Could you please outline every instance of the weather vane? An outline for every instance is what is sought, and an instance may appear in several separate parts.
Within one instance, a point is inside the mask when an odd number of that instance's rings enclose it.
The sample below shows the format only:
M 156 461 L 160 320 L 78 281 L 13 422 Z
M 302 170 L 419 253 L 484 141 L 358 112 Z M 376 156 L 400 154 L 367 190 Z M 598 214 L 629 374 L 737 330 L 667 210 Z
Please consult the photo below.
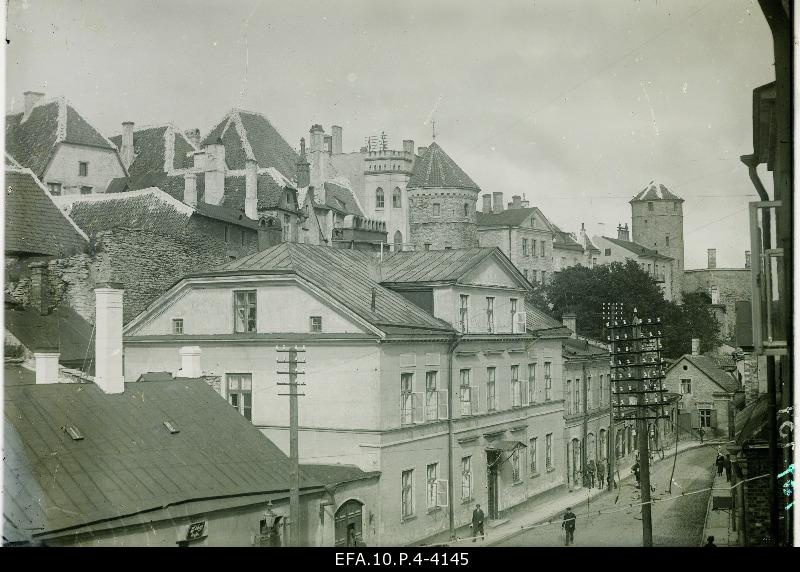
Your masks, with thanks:
M 432 119 L 431 123 L 432 125 L 432 137 L 434 141 L 436 136 L 435 127 L 435 123 L 436 123 L 435 119 Z

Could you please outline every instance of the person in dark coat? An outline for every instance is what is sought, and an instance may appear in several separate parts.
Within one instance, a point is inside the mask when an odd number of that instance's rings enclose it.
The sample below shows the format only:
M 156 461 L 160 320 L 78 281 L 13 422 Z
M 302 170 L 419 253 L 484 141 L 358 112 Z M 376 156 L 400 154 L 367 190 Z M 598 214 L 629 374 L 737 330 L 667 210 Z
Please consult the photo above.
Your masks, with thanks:
M 731 465 L 730 454 L 727 454 L 724 460 L 724 469 L 726 477 L 727 482 L 731 482 L 731 475 L 732 467 Z
M 600 461 L 597 465 L 597 470 L 598 488 L 604 488 L 605 482 L 605 461 Z
M 631 469 L 635 477 L 637 484 L 637 486 L 640 486 L 640 468 L 638 460 L 637 460 Z
M 480 507 L 480 504 L 476 504 L 476 507 L 473 512 L 472 518 L 473 538 L 473 542 L 476 542 L 477 536 L 480 531 L 482 542 L 485 538 L 484 525 L 484 520 L 485 516 L 484 513 Z
M 717 476 L 721 476 L 723 472 L 725 463 L 724 461 L 724 457 L 720 454 L 718 454 L 715 461 L 717 469 Z
M 716 545 L 714 542 L 715 537 L 713 536 L 709 536 L 707 540 L 707 543 L 703 546 L 706 547 L 716 547 Z
M 562 529 L 564 529 L 566 534 L 565 542 L 565 546 L 569 546 L 574 540 L 574 534 L 576 518 L 576 515 L 572 512 L 571 507 L 568 507 L 564 515 L 562 525 Z

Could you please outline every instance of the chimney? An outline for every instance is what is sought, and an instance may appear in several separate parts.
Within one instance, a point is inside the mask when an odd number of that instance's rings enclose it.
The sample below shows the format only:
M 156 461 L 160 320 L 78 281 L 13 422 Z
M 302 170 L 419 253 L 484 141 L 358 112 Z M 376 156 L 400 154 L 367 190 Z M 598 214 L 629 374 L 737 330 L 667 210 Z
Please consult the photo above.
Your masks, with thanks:
M 96 347 L 95 352 L 95 383 L 105 394 L 118 394 L 124 392 L 122 334 L 123 318 L 123 289 L 121 283 L 100 283 L 95 290 L 96 301 L 95 324 Z
M 312 153 L 319 152 L 323 150 L 323 143 L 324 131 L 321 125 L 315 123 L 311 128 L 309 132 L 310 136 L 310 150 Z
M 128 121 L 122 123 L 123 132 L 122 133 L 120 154 L 124 167 L 128 170 L 134 159 L 134 122 Z
M 566 313 L 562 315 L 562 321 L 563 325 L 572 331 L 571 338 L 573 339 L 577 339 L 576 325 L 577 317 L 574 313 Z
M 483 207 L 482 212 L 486 214 L 492 214 L 492 199 L 491 194 L 487 193 L 482 196 L 483 202 Z
M 300 139 L 301 149 L 300 156 L 296 164 L 297 172 L 296 179 L 297 177 L 297 184 L 299 188 L 304 188 L 310 186 L 310 164 L 307 159 L 306 154 L 305 138 Z
M 751 267 L 751 251 L 745 251 L 745 269 L 750 269 Z
M 627 223 L 624 225 L 618 225 L 618 240 L 630 241 L 629 234 L 629 229 Z
M 34 351 L 35 367 L 35 382 L 37 385 L 42 384 L 54 384 L 59 382 L 59 359 L 60 355 L 57 350 L 43 350 Z
M 181 359 L 181 369 L 176 373 L 176 377 L 193 378 L 197 378 L 202 376 L 202 371 L 200 363 L 201 349 L 199 346 L 185 346 L 180 348 L 179 352 Z
M 414 141 L 412 140 L 403 140 L 403 152 L 408 154 L 412 154 L 413 156 L 414 150 Z
M 509 208 L 518 209 L 522 208 L 522 205 L 521 196 L 517 195 L 513 195 L 515 196 L 512 196 L 512 202 Z
M 183 202 L 191 207 L 196 208 L 197 206 L 197 174 L 193 172 L 189 172 L 184 175 L 184 191 Z
M 29 265 L 31 277 L 30 303 L 34 310 L 41 315 L 47 315 L 50 311 L 50 304 L 48 270 L 47 262 L 36 262 Z
M 332 154 L 342 154 L 343 150 L 343 130 L 341 126 L 331 125 L 332 139 Z
M 716 267 L 716 249 L 709 249 L 707 250 L 708 254 L 708 269 L 715 269 Z
M 332 136 L 330 135 L 324 135 L 323 138 L 323 148 L 324 152 L 328 153 L 329 155 L 332 154 L 333 143 Z
M 201 141 L 200 136 L 200 132 L 199 128 L 195 128 L 184 131 L 184 135 L 194 146 L 199 148 Z
M 749 405 L 758 399 L 759 395 L 759 367 L 758 356 L 752 353 L 748 352 L 744 354 L 742 379 L 745 391 L 745 406 Z
M 23 121 L 27 120 L 31 113 L 35 105 L 43 98 L 45 94 L 40 92 L 27 91 L 23 93 L 24 97 L 24 114 L 22 120 Z
M 200 171 L 204 171 L 206 166 L 207 158 L 207 154 L 204 149 L 192 153 L 193 165 L 196 169 Z
M 254 220 L 258 219 L 257 210 L 258 203 L 257 194 L 257 185 L 258 181 L 257 174 L 257 164 L 256 160 L 246 159 L 245 164 L 245 216 Z
M 698 338 L 694 338 L 691 340 L 692 348 L 692 356 L 696 356 L 700 355 L 700 341 Z
M 503 192 L 493 192 L 493 213 L 497 214 L 503 212 Z
M 524 193 L 523 193 L 521 205 L 522 208 L 529 208 L 530 203 L 529 202 L 526 198 Z
M 426 147 L 418 147 L 417 155 L 420 157 L 423 157 L 425 153 L 426 153 L 428 148 Z
M 224 194 L 225 175 L 226 175 L 225 147 L 221 139 L 217 139 L 216 143 L 205 146 L 206 154 L 205 191 L 205 202 L 209 204 L 218 205 L 222 202 Z

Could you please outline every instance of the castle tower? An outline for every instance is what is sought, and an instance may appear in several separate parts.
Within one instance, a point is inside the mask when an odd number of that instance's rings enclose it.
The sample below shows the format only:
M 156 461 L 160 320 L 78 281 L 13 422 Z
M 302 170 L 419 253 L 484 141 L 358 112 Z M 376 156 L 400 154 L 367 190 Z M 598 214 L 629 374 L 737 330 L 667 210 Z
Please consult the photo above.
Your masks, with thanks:
M 435 140 L 415 164 L 413 173 L 407 185 L 409 204 L 410 240 L 416 250 L 439 250 L 447 248 L 469 248 L 478 246 L 476 205 L 480 189 L 470 178 L 444 151 Z
M 652 181 L 630 201 L 632 212 L 632 241 L 642 246 L 655 250 L 660 254 L 673 258 L 672 281 L 671 288 L 674 300 L 680 303 L 684 265 L 683 219 L 682 205 L 685 200 L 672 193 L 665 185 Z

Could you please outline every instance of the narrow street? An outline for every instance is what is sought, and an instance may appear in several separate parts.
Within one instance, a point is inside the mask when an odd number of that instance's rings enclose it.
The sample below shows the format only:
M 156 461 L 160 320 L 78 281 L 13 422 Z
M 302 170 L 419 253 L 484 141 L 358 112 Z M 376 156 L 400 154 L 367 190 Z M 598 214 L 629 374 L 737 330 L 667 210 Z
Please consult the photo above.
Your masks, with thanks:
M 623 479 L 620 490 L 605 494 L 591 501 L 588 510 L 592 516 L 587 518 L 587 503 L 572 507 L 577 517 L 574 546 L 616 546 L 631 547 L 642 546 L 641 508 L 637 506 L 622 510 L 626 505 L 639 502 L 633 476 Z M 652 509 L 654 546 L 688 547 L 700 545 L 710 491 L 664 502 L 655 502 Z M 710 487 L 713 480 L 713 464 L 715 457 L 715 447 L 709 446 L 690 450 L 678 455 L 672 491 L 672 496 L 678 495 L 683 491 L 687 492 Z M 532 529 L 502 542 L 497 546 L 564 546 L 564 533 L 559 523 Z M 655 488 L 651 495 L 654 501 L 668 497 L 669 480 L 672 470 L 674 457 L 669 457 L 664 460 L 654 462 L 651 468 L 651 483 Z M 617 512 L 597 515 L 597 511 L 611 511 Z

